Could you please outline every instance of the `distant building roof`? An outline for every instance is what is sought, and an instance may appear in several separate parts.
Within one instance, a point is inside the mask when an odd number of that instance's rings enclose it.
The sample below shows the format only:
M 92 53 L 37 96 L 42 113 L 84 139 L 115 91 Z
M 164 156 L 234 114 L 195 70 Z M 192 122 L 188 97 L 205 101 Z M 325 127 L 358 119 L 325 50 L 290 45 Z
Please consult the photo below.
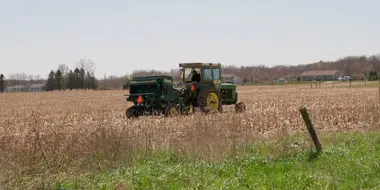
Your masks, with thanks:
M 334 75 L 338 72 L 340 71 L 336 70 L 316 70 L 314 71 L 305 71 L 299 76 L 313 76 L 328 75 Z

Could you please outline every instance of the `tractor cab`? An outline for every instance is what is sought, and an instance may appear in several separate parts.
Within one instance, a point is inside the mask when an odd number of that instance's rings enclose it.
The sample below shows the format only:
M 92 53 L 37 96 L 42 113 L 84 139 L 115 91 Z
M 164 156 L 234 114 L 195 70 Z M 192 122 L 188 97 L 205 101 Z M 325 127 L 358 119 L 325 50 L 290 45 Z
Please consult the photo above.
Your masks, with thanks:
M 179 65 L 181 72 L 181 78 L 186 90 L 184 91 L 188 101 L 186 101 L 194 107 L 199 107 L 203 111 L 207 107 L 214 111 L 222 111 L 220 95 L 221 71 L 221 64 L 217 63 L 180 63 Z
M 217 63 L 181 63 L 179 65 L 181 72 L 181 78 L 184 84 L 185 83 L 192 83 L 199 84 L 197 83 L 206 84 L 211 84 L 220 83 L 221 77 L 221 64 Z

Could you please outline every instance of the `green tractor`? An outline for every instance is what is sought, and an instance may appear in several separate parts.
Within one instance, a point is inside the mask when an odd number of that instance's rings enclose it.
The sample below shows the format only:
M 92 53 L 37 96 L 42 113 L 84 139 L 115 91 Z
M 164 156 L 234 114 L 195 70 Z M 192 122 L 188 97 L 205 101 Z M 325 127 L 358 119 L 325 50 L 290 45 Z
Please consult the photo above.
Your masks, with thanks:
M 235 112 L 244 112 L 246 108 L 244 103 L 238 101 L 238 94 L 236 91 L 236 85 L 221 83 L 221 64 L 209 63 L 182 63 L 178 65 L 181 69 L 181 82 L 183 86 L 179 88 L 174 86 L 173 79 L 171 76 L 160 76 L 138 77 L 132 79 L 129 84 L 129 94 L 126 100 L 135 103 L 125 111 L 128 118 L 137 117 L 145 115 L 158 115 L 173 116 L 181 114 L 190 114 L 194 112 L 194 108 L 198 108 L 202 112 L 223 112 L 223 105 L 235 105 Z

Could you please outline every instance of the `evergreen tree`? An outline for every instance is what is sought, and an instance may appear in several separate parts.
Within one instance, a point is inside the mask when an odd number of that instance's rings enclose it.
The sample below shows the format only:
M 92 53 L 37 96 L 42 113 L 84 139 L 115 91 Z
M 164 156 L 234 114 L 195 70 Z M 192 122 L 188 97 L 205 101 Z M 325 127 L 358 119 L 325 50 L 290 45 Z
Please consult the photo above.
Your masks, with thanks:
M 373 80 L 378 80 L 378 75 L 376 71 L 373 71 Z
M 94 75 L 91 75 L 90 81 L 91 87 L 91 89 L 95 90 L 99 87 L 98 86 L 97 80 Z
M 52 69 L 51 72 L 49 74 L 46 86 L 46 90 L 49 91 L 53 91 L 55 89 L 54 80 L 55 73 Z
M 80 88 L 82 89 L 86 89 L 85 84 L 85 71 L 82 67 L 80 70 L 80 81 L 79 79 L 80 83 Z
M 369 72 L 369 75 L 368 80 L 371 81 L 373 80 L 373 74 L 374 74 L 372 70 Z
M 3 74 L 1 74 L 0 77 L 0 89 L 1 93 L 3 93 L 5 89 L 5 78 Z
M 85 89 L 91 89 L 95 90 L 97 88 L 97 84 L 96 79 L 93 74 L 94 73 L 87 72 L 85 79 Z
M 57 90 L 58 88 L 59 92 L 62 88 L 62 73 L 60 69 L 59 68 L 55 74 L 55 85 Z
M 72 90 L 75 88 L 75 76 L 72 70 L 70 70 L 68 76 L 68 82 L 67 80 L 68 87 L 71 91 Z
M 78 91 L 80 87 L 80 71 L 77 67 L 74 71 L 74 86 Z
M 86 87 L 89 89 L 93 89 L 92 86 L 92 75 L 88 72 L 87 71 L 86 80 Z
M 64 74 L 62 71 L 61 84 L 62 91 L 63 89 L 64 91 L 68 88 L 67 85 L 68 87 L 67 81 L 68 83 L 68 74 Z

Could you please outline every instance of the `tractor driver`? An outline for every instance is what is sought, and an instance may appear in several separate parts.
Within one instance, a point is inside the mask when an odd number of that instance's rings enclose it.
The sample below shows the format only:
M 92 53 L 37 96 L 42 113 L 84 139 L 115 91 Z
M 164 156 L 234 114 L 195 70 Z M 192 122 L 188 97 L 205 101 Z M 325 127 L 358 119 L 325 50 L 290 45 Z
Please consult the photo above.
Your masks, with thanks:
M 195 82 L 199 83 L 201 79 L 201 77 L 199 73 L 196 72 L 198 71 L 194 70 L 193 69 L 192 74 L 191 82 Z

